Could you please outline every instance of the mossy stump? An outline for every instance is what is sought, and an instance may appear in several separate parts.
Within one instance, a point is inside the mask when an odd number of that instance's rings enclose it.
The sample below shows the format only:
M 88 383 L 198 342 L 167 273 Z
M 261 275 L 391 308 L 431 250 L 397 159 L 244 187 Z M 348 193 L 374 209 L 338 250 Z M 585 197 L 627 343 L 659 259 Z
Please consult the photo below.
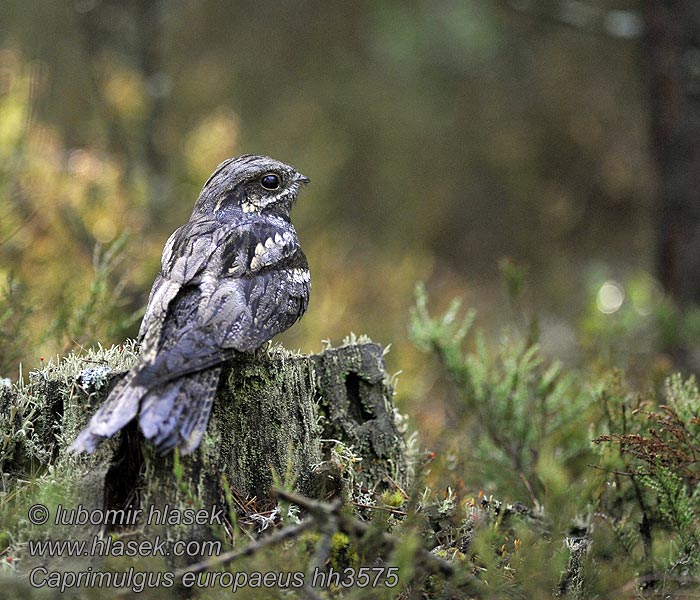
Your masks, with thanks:
M 134 423 L 100 446 L 93 456 L 74 458 L 66 455 L 66 448 L 122 374 L 112 371 L 103 382 L 86 384 L 84 374 L 68 376 L 57 367 L 33 379 L 32 395 L 36 400 L 37 422 L 53 421 L 57 435 L 46 440 L 48 427 L 37 430 L 42 438 L 25 442 L 32 451 L 18 447 L 3 467 L 6 479 L 27 476 L 27 465 L 18 458 L 36 452 L 39 446 L 52 465 L 73 465 L 74 491 L 86 509 L 141 509 L 145 515 L 151 507 L 176 509 L 222 507 L 226 515 L 235 510 L 240 515 L 268 512 L 276 503 L 269 490 L 275 482 L 310 497 L 326 499 L 347 492 L 353 484 L 376 490 L 394 483 L 405 485 L 409 482 L 404 442 L 393 403 L 393 394 L 380 345 L 368 342 L 327 349 L 316 355 L 295 355 L 279 347 L 252 355 L 239 355 L 224 366 L 207 431 L 198 450 L 186 458 L 173 453 L 159 457 Z M 213 533 L 205 528 L 165 528 L 166 536 L 208 537 Z M 142 522 L 144 535 L 163 532 L 162 525 L 155 529 Z M 13 403 L 10 397 L 5 398 L 5 409 Z

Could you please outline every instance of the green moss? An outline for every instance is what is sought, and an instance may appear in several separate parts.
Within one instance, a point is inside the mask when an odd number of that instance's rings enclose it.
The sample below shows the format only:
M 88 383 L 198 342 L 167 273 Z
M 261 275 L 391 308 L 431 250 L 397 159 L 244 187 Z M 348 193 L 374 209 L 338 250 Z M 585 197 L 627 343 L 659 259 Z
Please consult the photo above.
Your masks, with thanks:
M 387 490 L 381 494 L 380 498 L 382 503 L 387 506 L 395 508 L 401 507 L 404 504 L 405 500 L 404 494 L 397 490 Z
M 352 540 L 344 533 L 336 532 L 331 538 L 329 562 L 333 569 L 337 571 L 341 571 L 346 568 L 358 568 L 361 564 L 359 555 L 356 547 Z

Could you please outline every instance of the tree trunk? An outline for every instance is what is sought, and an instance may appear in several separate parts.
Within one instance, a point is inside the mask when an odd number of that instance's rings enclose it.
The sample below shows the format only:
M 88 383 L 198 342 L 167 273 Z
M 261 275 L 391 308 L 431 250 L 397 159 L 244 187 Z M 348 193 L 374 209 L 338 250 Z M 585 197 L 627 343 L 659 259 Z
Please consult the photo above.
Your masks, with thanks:
M 700 303 L 700 4 L 695 0 L 647 0 L 645 15 L 647 30 L 646 40 L 649 63 L 652 118 L 652 138 L 659 176 L 659 206 L 657 220 L 657 266 L 659 277 L 665 289 L 682 306 Z

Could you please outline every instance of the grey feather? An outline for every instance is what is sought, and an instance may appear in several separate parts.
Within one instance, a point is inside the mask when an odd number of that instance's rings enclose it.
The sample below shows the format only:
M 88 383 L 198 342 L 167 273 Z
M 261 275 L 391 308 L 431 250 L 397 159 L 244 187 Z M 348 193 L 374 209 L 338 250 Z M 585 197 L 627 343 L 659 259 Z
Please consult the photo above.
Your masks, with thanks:
M 138 362 L 112 392 L 71 446 L 71 450 L 92 452 L 100 441 L 112 435 L 137 416 L 142 432 L 162 453 L 178 446 L 184 455 L 197 448 L 206 429 L 223 362 L 235 353 L 255 350 L 297 321 L 307 309 L 310 290 L 308 265 L 290 218 L 290 212 L 301 184 L 309 181 L 291 167 L 268 157 L 246 155 L 222 162 L 206 183 L 196 203 L 189 221 L 170 236 L 164 248 L 160 272 L 153 285 L 139 335 L 142 347 Z M 280 185 L 271 190 L 269 184 L 272 174 Z
M 71 446 L 71 451 L 82 450 L 89 452 L 93 452 L 99 443 L 109 437 L 122 428 L 136 416 L 139 408 L 139 402 L 147 390 L 139 386 L 133 385 L 133 380 L 137 373 L 136 369 L 132 370 L 114 387 L 106 400 L 93 416 L 88 427 L 82 430 Z

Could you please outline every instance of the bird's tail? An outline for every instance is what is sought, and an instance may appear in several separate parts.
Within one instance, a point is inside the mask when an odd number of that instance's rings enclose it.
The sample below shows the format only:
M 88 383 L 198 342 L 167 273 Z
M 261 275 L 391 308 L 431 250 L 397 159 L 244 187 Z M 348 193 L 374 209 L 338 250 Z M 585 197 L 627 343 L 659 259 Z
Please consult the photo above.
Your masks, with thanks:
M 136 416 L 141 399 L 148 390 L 144 387 L 130 385 L 138 371 L 133 369 L 122 379 L 118 383 L 110 393 L 105 401 L 92 417 L 87 425 L 80 433 L 69 448 L 69 452 L 85 452 L 92 453 L 100 442 L 111 436 L 123 427 Z
M 183 455 L 189 454 L 197 448 L 206 429 L 219 380 L 221 367 L 198 372 L 169 382 L 155 390 L 146 393 L 141 401 L 141 408 L 139 412 L 139 423 L 144 436 L 155 444 L 159 453 L 164 453 L 177 446 Z

